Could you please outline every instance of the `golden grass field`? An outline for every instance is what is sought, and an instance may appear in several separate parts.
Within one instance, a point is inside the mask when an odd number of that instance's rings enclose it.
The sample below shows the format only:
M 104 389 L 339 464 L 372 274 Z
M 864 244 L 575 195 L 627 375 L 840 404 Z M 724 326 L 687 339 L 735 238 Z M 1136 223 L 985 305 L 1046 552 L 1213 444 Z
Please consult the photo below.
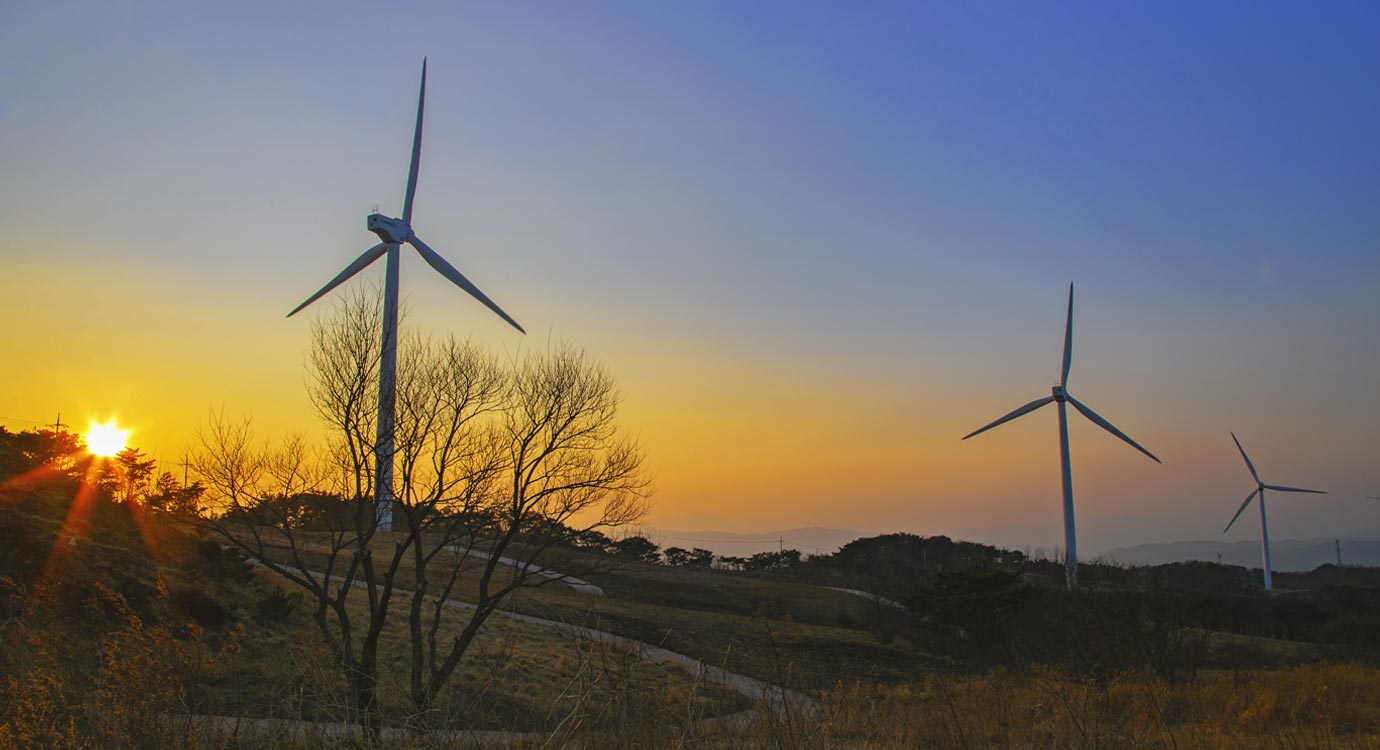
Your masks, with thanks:
M 1315 644 L 1211 632 L 1210 651 L 1260 655 L 1255 665 L 1239 658 L 1235 669 L 1212 665 L 1176 682 L 1138 670 L 1088 675 L 1050 666 L 973 670 L 916 647 L 893 613 L 841 592 L 732 574 L 675 571 L 634 565 L 593 578 L 609 595 L 594 599 L 557 584 L 519 595 L 513 610 L 604 630 L 656 644 L 801 693 L 810 700 L 775 711 L 669 665 L 640 660 L 627 649 L 579 639 L 562 630 L 494 617 L 431 716 L 409 715 L 405 632 L 399 619 L 385 630 L 382 652 L 384 714 L 390 728 L 380 743 L 387 747 L 698 748 L 721 750 L 976 748 L 1280 749 L 1380 748 L 1380 671 L 1372 663 L 1342 660 Z M 84 552 L 142 600 L 136 601 L 94 582 L 79 601 L 7 581 L 3 587 L 6 618 L 1 624 L 0 748 L 317 748 L 363 746 L 361 735 L 349 727 L 341 673 L 290 585 L 241 563 L 201 561 L 206 544 L 177 544 L 169 536 L 166 556 L 148 567 L 121 568 L 106 561 L 119 548 L 94 545 Z M 177 615 L 190 591 L 218 599 L 227 607 L 224 623 L 200 627 Z M 234 735 L 188 719 L 190 714 L 287 721 Z M 261 616 L 263 602 L 286 603 L 277 619 Z M 457 593 L 464 600 L 474 583 L 468 579 Z

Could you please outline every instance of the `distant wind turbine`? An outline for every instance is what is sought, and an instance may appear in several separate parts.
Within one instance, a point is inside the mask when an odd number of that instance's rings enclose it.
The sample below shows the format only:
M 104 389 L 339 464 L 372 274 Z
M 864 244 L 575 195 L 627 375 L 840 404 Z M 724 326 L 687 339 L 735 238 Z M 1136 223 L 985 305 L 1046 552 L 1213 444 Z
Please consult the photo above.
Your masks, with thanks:
M 1070 590 L 1077 587 L 1077 552 L 1066 403 L 1071 403 L 1083 416 L 1133 447 L 1158 463 L 1158 458 L 1084 404 L 1073 397 L 1066 388 L 1072 361 L 1072 337 L 1073 283 L 1069 289 L 1069 297 L 1060 383 L 1052 387 L 1052 395 L 1031 402 L 962 438 L 967 439 L 1040 408 L 1052 402 L 1057 402 L 1063 491 L 1066 558 L 1066 582 Z
M 1233 432 L 1232 437 L 1252 476 L 1257 481 L 1257 488 L 1246 498 L 1228 524 L 1224 529 L 1223 534 L 1230 529 L 1258 493 L 1260 500 L 1259 504 L 1261 523 L 1262 551 L 1264 574 L 1264 587 L 1267 591 L 1272 589 L 1272 578 L 1270 552 L 1265 500 L 1265 489 L 1284 492 L 1328 494 L 1321 491 L 1266 484 L 1261 481 L 1255 468 Z
M 390 531 L 392 526 L 392 491 L 393 469 L 400 246 L 404 243 L 410 244 L 432 268 L 475 298 L 519 331 L 525 333 L 520 325 L 447 261 L 416 236 L 411 225 L 413 204 L 417 184 L 421 146 L 426 82 L 426 61 L 424 57 L 411 159 L 402 218 L 392 218 L 376 212 L 367 216 L 367 228 L 383 241 L 367 250 L 318 291 L 289 313 L 291 317 L 386 254 L 385 294 L 383 315 L 376 447 L 375 499 L 379 530 Z

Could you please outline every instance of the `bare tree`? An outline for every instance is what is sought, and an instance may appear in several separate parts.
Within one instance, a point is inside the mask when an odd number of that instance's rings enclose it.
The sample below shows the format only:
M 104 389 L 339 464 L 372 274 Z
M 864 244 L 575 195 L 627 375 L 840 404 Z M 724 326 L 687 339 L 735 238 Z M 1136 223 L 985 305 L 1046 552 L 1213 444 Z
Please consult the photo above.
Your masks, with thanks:
M 379 693 L 379 641 L 390 616 L 405 617 L 410 638 L 410 699 L 418 714 L 432 708 L 487 620 L 519 590 L 560 582 L 562 576 L 541 567 L 554 550 L 589 532 L 631 524 L 644 516 L 649 489 L 641 447 L 617 428 L 619 393 L 613 377 L 573 347 L 530 353 L 506 365 L 467 342 L 411 337 L 399 351 L 393 531 L 380 532 L 373 502 L 374 403 L 378 374 L 378 296 L 360 293 L 343 299 L 333 315 L 313 324 L 308 377 L 309 398 L 328 428 L 328 444 L 316 451 L 296 437 L 273 449 L 256 447 L 248 423 L 233 423 L 214 413 L 191 462 L 208 495 L 208 527 L 311 596 L 318 631 L 338 656 L 348 679 L 355 720 L 376 736 L 381 724 Z M 584 575 L 607 567 L 597 554 L 564 557 L 562 574 Z M 474 606 L 462 610 L 445 604 L 463 595 Z
M 517 589 L 545 585 L 561 579 L 543 573 L 537 563 L 552 546 L 568 544 L 587 531 L 625 526 L 643 518 L 649 486 L 643 470 L 644 453 L 638 443 L 617 431 L 616 418 L 620 397 L 613 377 L 572 348 L 561 348 L 547 353 L 530 355 L 517 364 L 489 439 L 501 468 L 474 498 L 480 502 L 462 507 L 457 526 L 441 537 L 443 546 L 463 537 L 465 556 L 481 560 L 473 605 L 461 634 L 444 647 L 436 641 L 444 597 L 448 597 L 462 566 L 453 564 L 434 604 L 432 623 L 427 631 L 427 678 L 422 685 L 414 668 L 414 699 L 418 708 L 429 708 L 454 671 L 484 623 Z M 604 559 L 586 556 L 564 558 L 565 574 L 586 575 L 606 568 Z M 427 587 L 418 565 L 417 604 Z M 413 630 L 414 649 L 422 633 Z

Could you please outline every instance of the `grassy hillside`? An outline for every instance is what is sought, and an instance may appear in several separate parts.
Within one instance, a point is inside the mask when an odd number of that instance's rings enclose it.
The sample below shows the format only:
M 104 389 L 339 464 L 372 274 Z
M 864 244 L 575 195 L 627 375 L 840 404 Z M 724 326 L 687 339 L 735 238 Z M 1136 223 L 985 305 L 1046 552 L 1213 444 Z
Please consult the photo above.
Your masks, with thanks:
M 10 541 L 0 554 L 0 733 L 0 747 L 164 747 L 191 740 L 177 717 L 188 713 L 348 722 L 344 677 L 311 620 L 301 595 L 176 518 L 92 496 L 78 502 L 75 481 L 51 476 L 37 483 L 6 487 L 0 499 L 0 537 Z M 423 718 L 428 727 L 549 731 L 569 723 L 597 732 L 625 723 L 699 720 L 750 708 L 752 703 L 725 687 L 700 681 L 675 666 L 641 660 L 625 649 L 580 640 L 557 630 L 496 618 L 486 629 L 432 715 Z M 383 709 L 392 724 L 421 720 L 407 712 L 405 611 L 401 610 L 382 637 Z
M 551 747 L 868 748 L 1012 748 L 1045 747 L 1205 748 L 1380 747 L 1380 718 L 1370 697 L 1380 693 L 1380 594 L 1374 571 L 1330 568 L 1280 578 L 1282 591 L 1266 596 L 1243 569 L 1196 563 L 1149 568 L 1087 567 L 1079 593 L 1060 589 L 1058 566 L 977 545 L 894 536 L 847 545 L 843 556 L 763 575 L 626 562 L 587 577 L 606 593 L 596 598 L 557 583 L 516 595 L 509 611 L 593 628 L 649 643 L 806 695 L 812 700 L 775 712 L 669 665 L 645 661 L 627 649 L 581 640 L 564 629 L 493 619 L 432 713 L 412 716 L 407 697 L 407 642 L 401 619 L 391 622 L 382 638 L 383 706 L 389 745 L 469 747 L 479 736 L 420 733 L 441 730 L 511 730 L 536 733 L 510 738 Z M 183 518 L 112 500 L 84 464 L 21 475 L 0 489 L 0 749 L 108 747 L 334 747 L 363 741 L 342 725 L 350 719 L 344 678 L 296 589 L 226 550 Z M 291 721 L 231 737 L 187 719 L 191 714 Z M 542 562 L 554 568 L 589 563 L 581 550 L 555 550 Z M 891 604 L 825 587 L 821 583 L 887 593 Z M 462 578 L 455 597 L 470 597 L 475 580 Z M 310 721 L 320 736 L 292 732 Z

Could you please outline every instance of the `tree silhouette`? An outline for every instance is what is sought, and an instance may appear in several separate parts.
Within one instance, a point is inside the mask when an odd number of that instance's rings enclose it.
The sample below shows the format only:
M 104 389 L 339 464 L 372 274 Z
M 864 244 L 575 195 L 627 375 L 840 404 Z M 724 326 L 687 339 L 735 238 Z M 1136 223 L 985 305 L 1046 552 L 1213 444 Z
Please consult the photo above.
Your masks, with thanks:
M 205 490 L 198 482 L 185 487 L 181 486 L 171 473 L 165 471 L 158 478 L 144 500 L 147 506 L 154 509 L 185 516 L 194 517 L 200 514 L 200 499 Z
M 128 504 L 139 503 L 150 490 L 150 481 L 156 464 L 155 460 L 146 458 L 140 449 L 129 447 L 116 454 L 112 459 L 103 462 L 101 475 L 98 480 L 99 487 L 114 501 Z
M 613 549 L 615 556 L 629 560 L 648 563 L 656 563 L 660 561 L 660 554 L 658 545 L 641 535 L 630 535 L 613 543 Z
M 216 413 L 200 433 L 191 466 L 207 490 L 207 524 L 225 540 L 308 593 L 319 634 L 334 651 L 349 682 L 356 720 L 375 738 L 381 725 L 378 696 L 380 638 L 390 617 L 405 618 L 410 641 L 410 695 L 418 718 L 426 718 L 485 623 L 517 590 L 560 582 L 537 573 L 556 549 L 582 548 L 582 553 L 561 559 L 561 572 L 577 577 L 608 568 L 603 531 L 633 523 L 645 515 L 647 490 L 641 447 L 617 429 L 619 394 L 613 378 L 582 353 L 568 347 L 529 353 L 506 366 L 467 342 L 413 337 L 401 343 L 398 360 L 393 531 L 380 532 L 373 496 L 379 321 L 377 296 L 361 294 L 343 299 L 332 316 L 313 324 L 307 391 L 316 411 L 330 429 L 331 442 L 318 448 L 295 436 L 272 448 L 256 443 L 248 420 L 236 422 Z M 443 622 L 459 619 L 459 636 L 443 638 Z M 463 593 L 471 608 L 461 610 L 445 604 Z M 346 605 L 352 598 L 364 600 L 364 615 Z
M 6 478 L 17 477 L 36 470 L 45 469 L 62 474 L 73 475 L 77 468 L 78 458 L 84 451 L 84 445 L 79 435 L 61 430 L 27 430 L 17 433 L 10 432 L 0 425 L 0 475 Z
M 667 564 L 676 567 L 689 567 L 710 568 L 713 562 L 714 555 L 711 550 L 700 548 L 695 548 L 688 550 L 678 547 L 669 547 L 662 552 Z

